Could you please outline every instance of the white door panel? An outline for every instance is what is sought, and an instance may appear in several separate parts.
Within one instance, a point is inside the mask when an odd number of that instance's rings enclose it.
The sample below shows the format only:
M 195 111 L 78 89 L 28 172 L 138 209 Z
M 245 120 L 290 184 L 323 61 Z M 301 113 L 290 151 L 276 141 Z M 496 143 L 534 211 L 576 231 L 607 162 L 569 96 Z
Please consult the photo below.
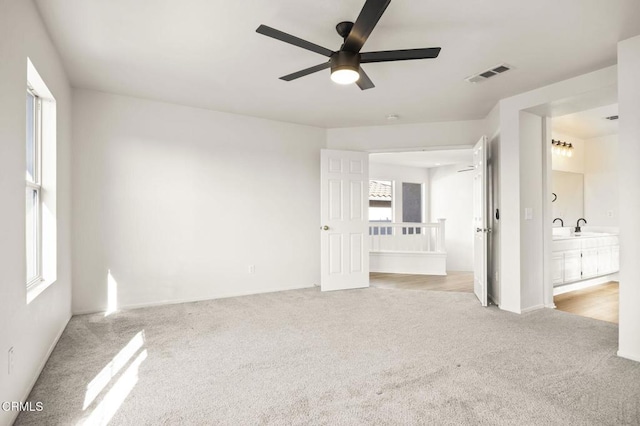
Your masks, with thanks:
M 487 242 L 489 233 L 487 215 L 488 208 L 487 197 L 487 139 L 484 135 L 475 146 L 473 151 L 474 181 L 473 195 L 474 223 L 474 291 L 483 306 L 488 306 L 488 282 L 487 284 L 488 256 L 487 254 L 488 248 Z
M 330 150 L 321 150 L 321 291 L 369 287 L 368 216 L 368 154 L 361 152 Z

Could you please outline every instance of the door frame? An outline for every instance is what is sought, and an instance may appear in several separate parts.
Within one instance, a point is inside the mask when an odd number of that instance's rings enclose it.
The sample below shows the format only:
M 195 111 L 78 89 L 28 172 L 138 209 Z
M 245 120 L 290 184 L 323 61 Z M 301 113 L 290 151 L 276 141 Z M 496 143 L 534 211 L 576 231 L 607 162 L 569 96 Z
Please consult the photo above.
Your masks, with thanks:
M 496 253 L 489 249 L 489 242 L 493 237 L 492 233 L 487 234 L 487 268 L 486 273 L 487 299 L 495 305 L 499 307 L 499 300 L 500 290 L 499 281 L 489 274 L 492 270 L 496 274 L 500 269 L 499 245 Z M 455 150 L 474 150 L 475 143 L 471 144 L 442 145 L 434 146 L 412 147 L 390 148 L 383 148 L 369 149 L 362 151 L 369 154 L 382 153 L 396 153 L 426 151 Z M 487 226 L 493 228 L 494 207 L 499 208 L 499 201 L 494 206 L 489 200 L 495 200 L 494 196 L 499 199 L 498 194 L 491 195 L 496 187 L 492 185 L 487 187 L 487 210 L 486 214 L 492 215 L 487 218 Z M 487 156 L 487 162 L 491 162 L 492 141 L 501 135 L 498 129 L 492 136 L 482 135 L 486 138 Z M 494 286 L 495 294 L 490 292 L 490 286 Z M 487 182 L 494 177 L 487 176 Z M 499 177 L 499 167 L 495 170 Z M 427 215 L 426 208 L 423 216 Z M 497 149 L 500 149 L 498 144 Z

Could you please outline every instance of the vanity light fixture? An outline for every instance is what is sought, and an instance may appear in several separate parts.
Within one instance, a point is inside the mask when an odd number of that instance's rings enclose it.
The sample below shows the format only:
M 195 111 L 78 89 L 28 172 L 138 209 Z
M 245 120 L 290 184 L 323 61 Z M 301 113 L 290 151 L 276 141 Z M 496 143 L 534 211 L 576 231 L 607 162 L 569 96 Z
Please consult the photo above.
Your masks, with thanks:
M 552 140 L 552 153 L 561 156 L 572 157 L 574 146 L 570 143 L 564 142 L 557 140 Z

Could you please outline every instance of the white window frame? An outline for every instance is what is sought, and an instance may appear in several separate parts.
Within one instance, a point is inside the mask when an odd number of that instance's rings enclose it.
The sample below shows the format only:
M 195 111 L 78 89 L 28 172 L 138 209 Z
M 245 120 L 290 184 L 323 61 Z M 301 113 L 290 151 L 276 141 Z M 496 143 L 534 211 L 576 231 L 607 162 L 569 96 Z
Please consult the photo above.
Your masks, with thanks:
M 28 173 L 25 173 L 26 177 L 26 185 L 25 196 L 32 191 L 35 191 L 37 200 L 34 213 L 36 217 L 35 235 L 33 237 L 36 241 L 27 241 L 25 234 L 26 249 L 29 250 L 32 244 L 35 244 L 35 275 L 31 277 L 27 277 L 27 290 L 39 284 L 43 281 L 42 266 L 42 206 L 43 202 L 42 191 L 42 157 L 42 100 L 29 84 L 26 91 L 34 97 L 34 127 L 33 131 L 34 139 L 33 165 L 34 169 L 33 174 L 33 179 L 29 179 Z

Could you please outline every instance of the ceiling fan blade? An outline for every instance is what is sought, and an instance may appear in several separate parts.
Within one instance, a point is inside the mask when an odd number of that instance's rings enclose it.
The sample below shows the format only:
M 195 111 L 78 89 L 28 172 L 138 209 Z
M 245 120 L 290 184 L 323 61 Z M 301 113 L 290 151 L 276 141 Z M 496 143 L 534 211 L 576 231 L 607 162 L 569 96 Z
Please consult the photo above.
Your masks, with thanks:
M 261 34 L 310 51 L 329 57 L 333 54 L 333 51 L 323 47 L 299 38 L 275 29 L 261 24 L 256 30 L 257 33 Z
M 360 76 L 356 83 L 359 87 L 361 90 L 365 90 L 370 89 L 375 87 L 375 86 L 371 80 L 362 68 L 360 66 L 359 72 Z
M 370 52 L 361 53 L 360 60 L 361 63 L 387 62 L 392 61 L 414 60 L 419 59 L 430 59 L 438 57 L 441 50 L 441 48 L 438 47 L 434 48 L 412 49 Z
M 374 28 L 390 3 L 391 0 L 367 0 L 361 11 L 344 43 L 342 50 L 357 53 L 361 50 L 366 41 Z
M 286 81 L 291 81 L 310 74 L 329 68 L 330 68 L 330 62 L 326 62 L 300 71 L 281 77 L 279 79 Z

